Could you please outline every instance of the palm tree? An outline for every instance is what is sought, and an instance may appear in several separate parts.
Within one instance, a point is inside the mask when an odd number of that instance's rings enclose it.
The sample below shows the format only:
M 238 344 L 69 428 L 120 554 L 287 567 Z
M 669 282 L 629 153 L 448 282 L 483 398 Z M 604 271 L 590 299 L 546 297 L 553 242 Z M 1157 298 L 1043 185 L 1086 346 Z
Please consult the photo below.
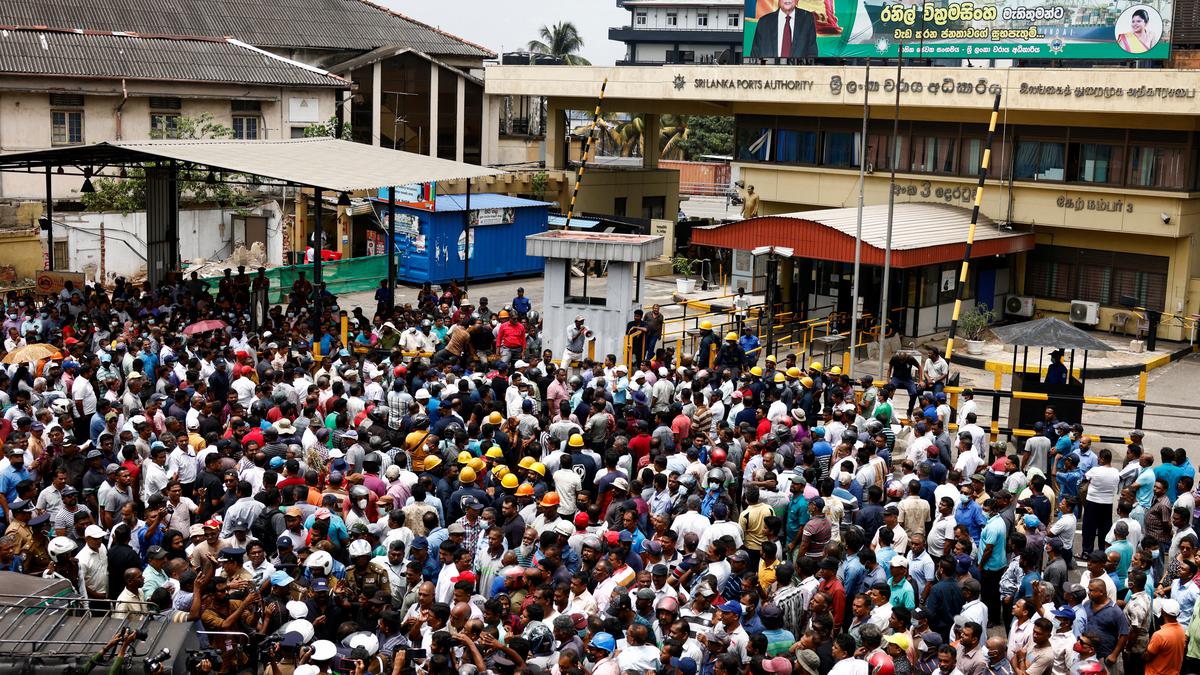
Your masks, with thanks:
M 543 26 L 539 32 L 540 39 L 532 40 L 526 45 L 531 53 L 548 55 L 561 58 L 567 65 L 590 65 L 590 61 L 577 54 L 584 45 L 584 41 L 575 25 L 567 20 L 550 26 Z

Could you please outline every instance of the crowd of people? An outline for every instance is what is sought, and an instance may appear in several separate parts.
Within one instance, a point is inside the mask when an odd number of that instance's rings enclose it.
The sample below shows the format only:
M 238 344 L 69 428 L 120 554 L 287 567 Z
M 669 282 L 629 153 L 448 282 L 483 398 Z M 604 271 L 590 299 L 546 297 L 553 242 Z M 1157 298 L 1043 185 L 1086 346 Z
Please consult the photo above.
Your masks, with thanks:
M 887 384 L 762 350 L 749 327 L 723 336 L 706 327 L 692 355 L 676 355 L 647 339 L 647 317 L 662 324 L 659 307 L 629 325 L 643 360 L 590 362 L 578 347 L 583 322 L 568 327 L 566 355 L 542 350 L 538 313 L 522 291 L 496 312 L 451 285 L 404 302 L 383 285 L 371 318 L 301 277 L 284 306 L 251 312 L 267 280 L 240 273 L 223 278 L 212 295 L 194 278 L 147 289 L 120 282 L 112 289 L 68 287 L 54 297 L 12 292 L 4 301 L 4 353 L 47 342 L 59 353 L 0 367 L 4 459 L 0 464 L 0 570 L 63 582 L 82 613 L 195 624 L 204 671 L 285 673 L 477 673 L 632 674 L 967 675 L 1200 672 L 1200 560 L 1197 555 L 1195 470 L 1183 449 L 1163 448 L 1157 461 L 1136 430 L 1121 449 L 1095 446 L 1076 420 L 1059 420 L 1051 407 L 1032 438 L 993 444 L 969 389 L 951 406 L 945 388 L 950 367 L 938 353 L 893 358 Z M 120 632 L 94 663 L 111 665 L 107 652 L 138 648 L 132 633 Z M 347 345 L 338 338 L 342 315 L 350 326 Z

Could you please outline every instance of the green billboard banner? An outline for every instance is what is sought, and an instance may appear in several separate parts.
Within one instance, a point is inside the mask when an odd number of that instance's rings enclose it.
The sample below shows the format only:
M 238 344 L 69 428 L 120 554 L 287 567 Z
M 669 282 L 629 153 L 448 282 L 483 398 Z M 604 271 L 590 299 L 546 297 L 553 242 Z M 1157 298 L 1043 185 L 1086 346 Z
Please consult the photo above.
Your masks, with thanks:
M 1006 59 L 1167 59 L 1169 51 L 1172 0 L 1132 3 L 1091 0 L 1050 0 L 1036 5 L 1029 0 L 939 0 L 932 2 L 873 0 L 745 0 L 743 31 L 743 63 L 823 57 L 896 58 L 902 51 L 905 58 Z

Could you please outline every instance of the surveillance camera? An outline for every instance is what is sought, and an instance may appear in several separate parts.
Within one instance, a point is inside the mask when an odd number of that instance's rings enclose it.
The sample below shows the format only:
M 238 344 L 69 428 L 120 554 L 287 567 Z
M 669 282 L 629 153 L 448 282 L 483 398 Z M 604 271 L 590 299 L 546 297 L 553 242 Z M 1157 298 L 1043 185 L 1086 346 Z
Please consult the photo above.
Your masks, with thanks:
M 1171 215 L 1165 212 L 1160 212 L 1160 218 L 1164 224 L 1169 224 L 1171 220 Z

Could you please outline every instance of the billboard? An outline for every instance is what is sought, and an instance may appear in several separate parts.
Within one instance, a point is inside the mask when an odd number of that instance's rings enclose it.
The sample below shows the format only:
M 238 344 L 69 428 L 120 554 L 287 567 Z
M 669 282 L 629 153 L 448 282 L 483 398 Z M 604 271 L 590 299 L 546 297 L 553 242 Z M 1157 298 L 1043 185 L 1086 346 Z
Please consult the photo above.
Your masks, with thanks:
M 820 57 L 863 58 L 896 58 L 902 47 L 905 58 L 1020 59 L 1162 59 L 1168 58 L 1173 0 L 1147 0 L 1143 2 L 1084 0 L 934 0 L 929 2 L 877 0 L 744 0 L 743 63 Z

